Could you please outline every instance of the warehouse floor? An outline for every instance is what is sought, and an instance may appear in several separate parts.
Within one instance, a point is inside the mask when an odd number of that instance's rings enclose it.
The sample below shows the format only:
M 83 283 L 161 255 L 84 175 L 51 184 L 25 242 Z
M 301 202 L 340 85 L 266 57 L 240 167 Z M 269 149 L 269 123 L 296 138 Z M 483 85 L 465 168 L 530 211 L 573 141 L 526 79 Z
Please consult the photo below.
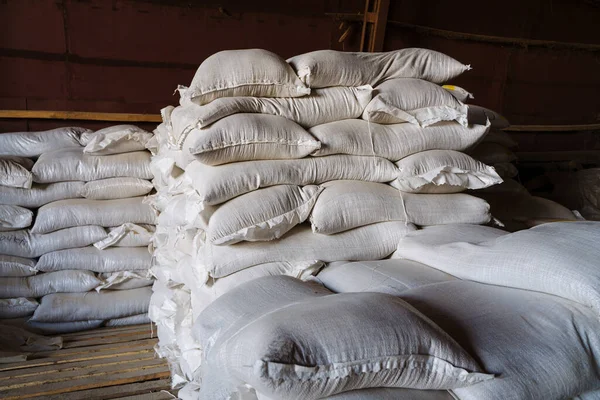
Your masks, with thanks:
M 61 350 L 30 354 L 28 361 L 9 364 L 0 364 L 0 398 L 5 400 L 16 399 L 74 400 L 85 399 L 157 400 L 176 398 L 171 394 L 169 382 L 169 370 L 165 360 L 157 358 L 153 349 L 158 340 L 151 333 L 148 324 L 116 328 L 104 328 L 88 331 L 63 335 L 63 346 Z

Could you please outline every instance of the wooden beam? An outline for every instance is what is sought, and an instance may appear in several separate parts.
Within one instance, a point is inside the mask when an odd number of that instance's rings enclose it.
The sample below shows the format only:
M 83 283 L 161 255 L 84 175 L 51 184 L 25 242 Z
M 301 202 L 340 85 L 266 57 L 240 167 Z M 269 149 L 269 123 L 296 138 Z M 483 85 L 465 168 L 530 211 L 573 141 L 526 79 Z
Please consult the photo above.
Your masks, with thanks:
M 557 49 L 562 49 L 595 52 L 600 52 L 600 45 L 574 42 L 564 42 L 541 40 L 484 35 L 445 30 L 418 25 L 404 23 L 399 21 L 392 20 L 388 20 L 387 23 L 402 29 L 411 30 L 420 33 L 452 39 L 481 42 L 527 48 L 530 47 L 539 47 Z M 327 15 L 341 21 L 357 22 L 365 20 L 365 15 L 360 13 L 327 13 Z
M 600 130 L 600 124 L 585 124 L 581 125 L 511 125 L 503 131 L 514 132 L 566 132 L 587 131 Z
M 143 114 L 121 113 L 88 112 L 78 111 L 50 111 L 16 110 L 0 110 L 0 118 L 19 119 L 44 119 L 67 120 L 105 121 L 110 122 L 162 122 L 160 114 Z
M 360 46 L 360 51 L 379 52 L 383 50 L 383 44 L 385 36 L 385 31 L 387 24 L 387 20 L 389 8 L 389 0 L 365 0 L 365 10 L 363 16 L 363 23 Z

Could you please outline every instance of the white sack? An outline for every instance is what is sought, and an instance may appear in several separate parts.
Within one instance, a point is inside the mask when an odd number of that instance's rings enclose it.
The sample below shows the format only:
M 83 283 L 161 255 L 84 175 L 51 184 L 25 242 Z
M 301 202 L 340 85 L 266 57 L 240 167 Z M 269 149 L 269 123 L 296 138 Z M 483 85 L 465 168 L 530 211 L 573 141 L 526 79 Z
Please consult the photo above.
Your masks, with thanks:
M 331 50 L 319 50 L 295 56 L 286 61 L 293 67 L 302 81 L 312 88 L 319 88 L 335 86 L 359 86 L 368 84 L 374 86 L 388 79 L 401 78 L 417 78 L 436 83 L 443 83 L 457 76 L 470 69 L 469 65 L 464 65 L 456 60 L 442 53 L 431 50 L 418 48 L 407 48 L 394 51 L 378 53 L 356 52 L 343 52 Z
M 28 208 L 38 208 L 48 203 L 55 201 L 80 197 L 79 192 L 83 186 L 84 182 L 71 181 L 73 182 L 61 182 L 46 184 L 33 184 L 30 189 L 13 188 L 0 186 L 0 199 L 3 204 L 20 206 Z
M 207 229 L 209 219 L 216 208 L 215 206 L 208 206 L 203 203 L 199 195 L 192 189 L 173 196 L 161 196 L 153 197 L 152 200 L 157 200 L 151 204 L 160 211 L 157 222 L 157 225 L 165 227 L 177 227 L 181 229 L 194 228 Z
M 461 400 L 482 400 L 533 399 L 556 400 L 571 399 L 580 394 L 600 386 L 600 374 L 598 368 L 600 341 L 597 333 L 600 329 L 597 314 L 573 302 L 552 296 L 527 290 L 519 290 L 459 280 L 429 286 L 424 286 L 404 292 L 398 295 L 436 323 L 479 361 L 485 371 L 497 374 L 496 378 L 469 387 L 452 390 L 453 398 Z M 569 286 L 564 282 L 556 281 L 557 285 Z
M 314 90 L 310 96 L 298 98 L 268 98 L 246 97 L 222 98 L 204 106 L 200 106 L 194 103 L 185 102 L 174 110 L 171 116 L 174 136 L 178 137 L 189 129 L 206 127 L 215 122 L 230 115 L 238 113 L 260 113 L 281 116 L 297 123 L 305 128 L 333 121 L 359 117 L 371 99 L 373 89 L 369 86 L 362 87 L 339 87 Z
M 92 181 L 85 184 L 81 189 L 79 195 L 84 198 L 98 200 L 106 200 L 128 198 L 146 195 L 153 189 L 153 184 L 148 180 L 130 177 L 121 177 L 119 178 L 111 178 Z
M 461 87 L 453 85 L 443 85 L 442 88 L 446 90 L 450 93 L 459 101 L 465 103 L 474 98 L 473 94 Z
M 42 322 L 64 322 L 112 319 L 147 313 L 152 290 L 149 286 L 139 289 L 82 293 L 63 293 L 51 294 L 43 297 L 31 320 Z
M 387 260 L 350 262 L 342 261 L 330 263 L 317 275 L 317 279 L 329 289 L 337 293 L 354 292 L 375 292 L 396 295 L 406 290 L 417 287 L 455 280 L 453 276 L 416 262 L 405 260 Z
M 94 243 L 95 247 L 101 250 L 111 246 L 118 247 L 146 247 L 150 245 L 152 238 L 152 236 L 156 229 L 154 225 L 146 225 L 148 224 L 139 225 L 130 223 L 126 223 L 120 226 L 107 228 L 108 234 L 106 238 L 98 242 Z
M 0 231 L 9 231 L 21 229 L 29 227 L 31 225 L 33 217 L 33 213 L 31 210 L 18 206 L 8 205 L 4 205 L 0 204 Z
M 518 143 L 506 132 L 501 130 L 495 129 L 491 129 L 485 137 L 484 136 L 483 142 L 494 143 L 504 146 L 508 148 L 513 148 L 518 146 Z
M 0 319 L 19 318 L 28 316 L 33 314 L 34 310 L 40 305 L 35 299 L 29 298 L 14 298 L 12 299 L 0 299 Z
M 378 124 L 356 119 L 349 119 L 316 126 L 309 129 L 309 133 L 321 142 L 321 148 L 313 152 L 313 156 L 322 156 L 334 154 L 344 154 L 382 157 L 393 161 L 397 161 L 411 154 L 433 149 L 463 151 L 480 141 L 487 133 L 488 127 L 481 125 L 475 125 L 464 127 L 453 121 L 443 122 L 424 128 L 408 123 L 386 125 Z
M 0 277 L 23 277 L 35 275 L 37 272 L 36 265 L 36 261 L 31 259 L 5 255 L 0 255 Z
M 116 290 L 123 290 L 134 289 L 152 285 L 154 281 L 149 275 L 148 270 L 138 270 L 134 271 L 102 272 L 97 277 L 102 280 L 102 284 L 96 287 L 95 290 L 98 291 L 105 289 Z
M 47 253 L 63 249 L 81 247 L 90 245 L 106 237 L 106 233 L 105 229 L 99 226 L 80 226 L 66 229 L 64 229 L 46 234 L 37 234 L 33 233 L 29 230 L 23 230 L 7 232 L 0 232 L 0 254 L 29 258 L 35 258 Z
M 398 244 L 398 252 L 402 257 L 428 265 L 463 279 L 490 284 L 543 292 L 569 299 L 593 308 L 596 313 L 600 312 L 600 249 L 597 245 L 600 238 L 600 222 L 569 222 L 565 223 L 548 223 L 477 244 L 455 243 L 443 245 L 426 245 L 407 237 Z
M 154 135 L 134 125 L 117 125 L 109 127 L 87 134 L 81 136 L 81 144 L 85 146 L 82 152 L 95 155 L 105 155 L 125 153 L 137 151 L 146 150 L 145 144 Z
M 574 221 L 578 220 L 577 216 L 570 210 L 562 205 L 551 200 L 535 196 L 514 194 L 510 193 L 482 193 L 477 196 L 486 200 L 490 205 L 492 214 L 503 224 L 507 230 L 514 231 L 528 228 L 543 223 L 558 221 Z
M 3 186 L 17 188 L 23 188 L 27 189 L 31 187 L 33 176 L 29 169 L 18 163 L 10 159 L 0 159 L 0 186 Z
M 191 163 L 186 172 L 203 202 L 210 205 L 218 204 L 245 193 L 264 187 L 287 184 L 294 185 L 301 185 L 318 184 L 333 180 L 357 180 L 381 182 L 388 182 L 394 180 L 398 175 L 397 168 L 389 161 L 382 158 L 341 155 L 307 158 L 296 160 L 279 160 L 251 161 L 212 167 L 197 162 Z
M 0 164 L 3 162 L 9 162 L 14 163 L 21 166 L 27 170 L 27 171 L 31 171 L 32 168 L 35 162 L 33 159 L 27 157 L 13 156 L 0 156 Z
M 426 245 L 440 245 L 457 242 L 478 243 L 498 238 L 510 234 L 500 229 L 487 226 L 482 226 L 470 224 L 449 224 L 447 225 L 430 226 L 408 233 L 404 239 L 410 239 Z M 401 253 L 393 253 L 392 258 L 401 258 Z
M 183 95 L 196 101 L 200 104 L 206 104 L 220 97 L 236 97 L 243 96 L 266 97 L 298 97 L 307 95 L 311 92 L 297 76 L 293 69 L 278 55 L 269 51 L 261 49 L 246 49 L 242 50 L 226 50 L 214 54 L 204 60 L 196 72 L 190 86 Z
M 44 254 L 40 257 L 36 266 L 38 270 L 46 272 L 62 270 L 88 270 L 96 272 L 111 272 L 131 270 L 146 270 L 151 267 L 152 258 L 146 247 L 112 247 L 104 250 L 100 250 L 92 246 L 55 251 Z
M 277 185 L 248 193 L 237 197 L 221 205 L 213 214 L 210 219 L 207 234 L 208 239 L 212 244 L 219 245 L 233 244 L 242 241 L 266 241 L 279 238 L 295 226 L 307 219 L 320 192 L 320 188 L 314 185 L 302 187 L 293 185 Z
M 257 265 L 247 268 L 225 277 L 217 279 L 210 279 L 203 285 L 191 286 L 192 302 L 195 306 L 194 313 L 198 313 L 215 300 L 221 296 L 234 288 L 257 278 L 268 276 L 286 275 L 304 280 L 313 275 L 323 268 L 324 263 L 320 261 L 315 261 L 293 262 L 282 261 Z
M 143 202 L 143 197 L 111 200 L 98 200 L 80 199 L 62 200 L 44 205 L 38 210 L 35 222 L 32 229 L 32 233 L 46 233 L 70 227 L 88 225 L 97 225 L 107 227 L 117 226 L 126 222 L 146 224 L 156 224 L 156 213 L 151 207 Z
M 468 105 L 468 120 L 470 124 L 485 124 L 489 120 L 493 129 L 504 129 L 510 126 L 510 124 L 506 118 L 492 110 L 480 106 L 472 105 Z
M 11 156 L 36 157 L 49 152 L 70 147 L 77 147 L 81 152 L 81 146 L 79 140 L 80 135 L 85 132 L 90 132 L 86 129 L 77 127 L 66 127 L 64 128 L 57 128 L 52 130 L 36 132 L 27 132 L 5 133 L 0 135 L 0 156 Z
M 414 225 L 401 222 L 386 222 L 369 225 L 335 235 L 326 235 L 314 234 L 308 225 L 298 225 L 282 238 L 268 242 L 244 242 L 229 246 L 215 246 L 208 244 L 203 247 L 201 251 L 204 257 L 204 266 L 211 277 L 218 278 L 226 276 L 251 266 L 270 262 L 285 261 L 292 262 L 308 260 L 320 260 L 326 262 L 342 260 L 374 260 L 384 258 L 394 251 L 398 243 L 405 234 L 415 229 Z
M 517 160 L 516 155 L 506 147 L 497 143 L 485 142 L 478 145 L 468 152 L 472 157 L 486 164 L 492 165 L 502 163 L 510 163 Z
M 69 322 L 41 322 L 30 320 L 29 319 L 26 324 L 26 328 L 32 331 L 47 335 L 57 335 L 84 331 L 99 328 L 103 326 L 104 322 L 103 320 L 89 320 Z
M 110 319 L 105 322 L 104 326 L 109 327 L 127 326 L 134 325 L 140 325 L 144 324 L 149 325 L 151 322 L 149 318 L 147 313 L 142 313 L 144 314 L 139 314 L 126 317 Z
M 178 141 L 181 145 L 180 147 L 187 150 L 203 163 L 213 165 L 250 160 L 287 159 L 293 159 L 305 157 L 320 147 L 320 143 L 316 140 L 303 128 L 297 124 L 283 117 L 265 114 L 247 114 L 241 113 L 224 118 L 205 128 L 193 129 L 187 132 L 183 132 Z
M 363 112 L 362 118 L 368 121 L 377 123 L 388 124 L 407 122 L 424 127 L 443 121 L 450 121 L 455 120 L 463 126 L 468 126 L 467 117 L 468 107 L 459 101 L 447 91 L 438 85 L 420 79 L 395 79 L 384 82 L 375 88 L 376 94 Z
M 135 177 L 143 179 L 152 179 L 152 174 L 149 167 L 151 157 L 149 152 L 143 151 L 105 156 L 97 156 L 84 154 L 81 148 L 61 150 L 42 154 L 37 161 L 32 170 L 34 177 L 34 182 L 41 183 L 48 183 L 66 181 L 90 181 L 115 177 Z
M 324 234 L 333 234 L 373 223 L 389 221 L 406 221 L 419 225 L 438 225 L 460 223 L 484 224 L 490 221 L 489 205 L 479 198 L 463 194 L 444 194 L 436 195 L 403 193 L 388 185 L 376 183 L 355 181 L 333 181 L 323 184 L 324 190 L 319 196 L 313 208 L 310 218 L 313 232 Z
M 64 270 L 27 277 L 0 278 L 0 298 L 29 297 L 41 297 L 53 293 L 63 293 L 86 292 L 92 290 L 103 282 L 96 277 L 94 273 L 90 271 L 84 271 Z
M 510 163 L 496 163 L 492 165 L 496 172 L 503 180 L 513 178 L 518 175 L 519 172 L 517 168 L 514 164 Z
M 398 167 L 398 177 L 390 184 L 401 191 L 415 193 L 453 193 L 462 191 L 466 189 L 481 189 L 503 182 L 492 167 L 487 166 L 465 154 L 450 150 L 431 150 L 409 156 L 396 163 Z

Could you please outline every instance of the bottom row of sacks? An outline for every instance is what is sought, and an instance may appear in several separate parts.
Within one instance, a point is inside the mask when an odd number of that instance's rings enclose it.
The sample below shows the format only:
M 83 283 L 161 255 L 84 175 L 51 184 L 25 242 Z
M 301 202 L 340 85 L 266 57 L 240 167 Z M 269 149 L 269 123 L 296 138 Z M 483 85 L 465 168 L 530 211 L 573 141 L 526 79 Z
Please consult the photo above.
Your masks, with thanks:
M 390 260 L 329 263 L 319 274 L 304 281 L 288 276 L 264 276 L 233 287 L 210 304 L 196 317 L 192 332 L 202 351 L 202 361 L 195 380 L 180 391 L 179 398 L 264 400 L 357 399 L 475 400 L 488 399 L 571 399 L 588 400 L 600 398 L 600 319 L 600 272 L 599 257 L 600 223 L 588 222 L 548 223 L 512 234 L 494 228 L 471 225 L 435 226 L 412 232 L 402 239 Z

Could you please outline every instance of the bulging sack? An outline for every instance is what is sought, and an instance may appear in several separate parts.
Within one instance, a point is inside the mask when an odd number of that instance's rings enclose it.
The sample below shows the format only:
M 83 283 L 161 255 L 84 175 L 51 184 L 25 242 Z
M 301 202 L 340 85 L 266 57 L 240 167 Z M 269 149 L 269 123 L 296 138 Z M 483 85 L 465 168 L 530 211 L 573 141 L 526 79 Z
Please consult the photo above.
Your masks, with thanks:
M 79 226 L 60 230 L 46 234 L 37 234 L 33 233 L 29 230 L 22 230 L 7 232 L 0 232 L 0 253 L 5 255 L 29 258 L 35 258 L 47 253 L 63 249 L 82 247 L 90 245 L 106 237 L 106 233 L 105 229 L 99 226 Z
M 415 193 L 454 193 L 469 189 L 481 189 L 503 182 L 494 169 L 465 154 L 450 150 L 431 150 L 409 156 L 397 162 L 398 170 L 398 177 L 390 185 L 404 192 Z
M 397 169 L 390 161 L 377 157 L 368 157 L 341 155 L 307 158 L 296 160 L 278 160 L 252 161 L 228 164 L 220 166 L 208 166 L 198 162 L 191 163 L 186 172 L 202 201 L 209 205 L 219 204 L 238 196 L 263 187 L 288 184 L 293 185 L 303 185 L 318 184 L 333 180 L 357 180 L 381 182 L 388 182 L 393 180 L 398 176 Z
M 104 250 L 100 250 L 92 246 L 76 248 L 56 251 L 44 254 L 40 258 L 36 266 L 38 270 L 46 272 L 65 270 L 88 270 L 101 273 L 108 272 L 146 270 L 151 267 L 152 261 L 151 255 L 146 247 L 123 248 L 109 248 Z
M 108 200 L 128 198 L 142 196 L 146 195 L 153 189 L 153 185 L 151 181 L 138 178 L 128 177 L 122 177 L 118 178 L 112 178 L 97 180 L 85 183 L 79 192 L 80 197 L 96 200 Z
M 247 49 L 245 50 L 227 50 L 216 53 L 205 59 L 199 67 L 189 87 L 182 95 L 195 101 L 202 105 L 209 103 L 217 98 L 246 96 L 261 97 L 298 97 L 307 95 L 311 92 L 296 75 L 293 69 L 278 55 L 269 51 L 261 49 Z
M 302 187 L 294 185 L 278 185 L 257 190 L 235 198 L 221 205 L 210 218 L 207 233 L 208 240 L 214 245 L 225 245 L 232 244 L 242 241 L 266 241 L 280 238 L 293 227 L 307 219 L 320 192 L 320 187 L 313 185 Z
M 476 147 L 469 151 L 469 155 L 485 164 L 491 165 L 503 163 L 510 163 L 517 160 L 516 155 L 506 147 L 500 144 L 488 142 L 480 143 Z
M 95 292 L 81 293 L 61 293 L 51 294 L 43 297 L 31 320 L 39 322 L 65 322 L 114 319 L 147 313 L 152 291 L 150 287 L 138 288 L 140 289 Z
M 30 210 L 19 206 L 5 205 L 0 205 L 0 231 L 11 231 L 26 228 L 30 226 L 33 218 L 33 212 Z
M 183 135 L 179 138 L 180 142 L 184 139 L 183 146 L 201 162 L 210 165 L 216 165 L 234 162 L 253 160 L 284 159 L 293 159 L 305 157 L 320 147 L 320 143 L 316 140 L 303 128 L 294 122 L 282 117 L 263 114 L 241 114 L 230 115 L 205 128 L 191 130 L 187 136 Z
M 37 273 L 36 264 L 35 260 L 19 257 L 4 255 L 0 255 L 0 277 L 23 277 L 35 275 Z
M 446 90 L 450 93 L 459 101 L 463 103 L 465 103 L 474 98 L 473 94 L 461 87 L 453 85 L 443 85 L 442 88 Z
M 324 189 L 315 203 L 310 218 L 313 232 L 324 234 L 333 234 L 374 223 L 389 221 L 407 221 L 421 226 L 463 223 L 484 224 L 491 220 L 490 207 L 484 200 L 464 194 L 444 194 L 436 195 L 403 193 L 388 185 L 368 182 L 350 181 L 332 181 L 322 185 Z
M 420 79 L 395 79 L 384 82 L 375 88 L 376 94 L 363 112 L 362 118 L 371 122 L 386 124 L 390 124 L 407 122 L 424 127 L 443 121 L 450 121 L 455 120 L 463 126 L 468 126 L 467 114 L 469 108 L 459 101 L 447 91 L 438 85 Z
M 101 280 L 97 278 L 93 272 L 85 271 L 64 270 L 27 277 L 2 278 L 0 285 L 0 298 L 31 297 L 35 298 L 44 296 L 53 293 L 64 293 L 87 292 L 102 284 Z
M 385 222 L 369 225 L 335 235 L 322 235 L 313 233 L 310 227 L 304 224 L 296 226 L 286 235 L 279 239 L 268 242 L 244 242 L 229 246 L 214 246 L 207 243 L 201 250 L 204 257 L 205 267 L 209 275 L 214 278 L 221 278 L 251 266 L 271 262 L 285 261 L 292 262 L 308 260 L 320 260 L 326 262 L 342 260 L 375 260 L 384 258 L 394 251 L 398 243 L 405 234 L 415 229 L 414 225 L 401 222 Z
M 240 97 L 218 99 L 205 106 L 200 106 L 192 102 L 183 102 L 181 107 L 177 107 L 171 115 L 174 137 L 177 138 L 192 129 L 206 127 L 215 122 L 230 115 L 238 113 L 260 113 L 280 116 L 297 123 L 305 128 L 333 121 L 360 117 L 363 111 L 371 99 L 373 89 L 369 86 L 361 87 L 339 87 L 324 89 L 317 89 L 309 96 L 298 98 L 274 98 Z
M 353 86 L 370 85 L 374 86 L 386 80 L 397 78 L 413 78 L 422 79 L 436 83 L 442 83 L 458 76 L 471 68 L 446 55 L 432 50 L 417 48 L 408 48 L 394 51 L 379 53 L 353 52 L 343 52 L 331 50 L 319 50 L 292 57 L 287 61 L 295 70 L 301 80 L 312 88 L 320 88 L 336 86 Z
M 349 119 L 316 126 L 310 129 L 309 133 L 321 142 L 321 148 L 312 152 L 313 156 L 322 156 L 334 154 L 343 154 L 382 157 L 392 161 L 397 161 L 409 155 L 428 150 L 452 150 L 463 151 L 478 143 L 487 133 L 490 126 L 480 125 L 473 125 L 465 127 L 453 121 L 441 122 L 426 128 L 406 123 L 384 125 L 357 119 Z
M 34 132 L 27 132 L 5 133 L 0 136 L 0 156 L 8 156 L 37 157 L 44 153 L 52 152 L 58 150 L 73 147 L 78 148 L 81 152 L 81 146 L 79 140 L 81 134 L 91 130 L 77 127 L 66 127 L 46 131 Z
M 152 174 L 150 170 L 150 160 L 151 156 L 149 152 L 143 151 L 105 156 L 99 156 L 84 154 L 81 148 L 61 150 L 42 154 L 37 161 L 32 170 L 34 183 L 49 183 L 67 181 L 89 181 L 117 177 L 134 177 L 144 179 L 152 179 Z
M 14 188 L 23 188 L 27 189 L 31 187 L 33 176 L 30 171 L 31 167 L 29 169 L 22 165 L 10 159 L 6 159 L 0 158 L 0 186 L 4 186 Z
M 488 120 L 493 129 L 504 129 L 510 126 L 509 122 L 506 118 L 492 110 L 480 106 L 472 105 L 468 105 L 468 120 L 469 124 L 486 124 Z
M 117 226 L 126 222 L 146 224 L 156 224 L 156 212 L 148 205 L 143 202 L 143 197 L 137 197 L 128 199 L 106 200 L 73 199 L 54 202 L 43 206 L 39 209 L 31 233 L 46 233 L 70 227 L 88 225 L 97 225 L 107 227 Z
M 19 318 L 26 317 L 32 315 L 39 304 L 35 299 L 29 298 L 22 298 L 4 299 L 0 299 L 0 319 L 4 319 Z
M 72 182 L 60 182 L 48 184 L 33 184 L 30 189 L 15 188 L 0 186 L 0 198 L 3 204 L 19 206 L 29 208 L 38 208 L 48 203 L 60 200 L 76 198 L 80 198 L 79 192 L 85 183 L 74 181 Z
M 125 153 L 146 150 L 145 144 L 152 138 L 153 134 L 133 125 L 118 125 L 105 128 L 92 133 L 82 134 L 80 141 L 84 147 L 83 152 L 95 155 L 105 155 Z

